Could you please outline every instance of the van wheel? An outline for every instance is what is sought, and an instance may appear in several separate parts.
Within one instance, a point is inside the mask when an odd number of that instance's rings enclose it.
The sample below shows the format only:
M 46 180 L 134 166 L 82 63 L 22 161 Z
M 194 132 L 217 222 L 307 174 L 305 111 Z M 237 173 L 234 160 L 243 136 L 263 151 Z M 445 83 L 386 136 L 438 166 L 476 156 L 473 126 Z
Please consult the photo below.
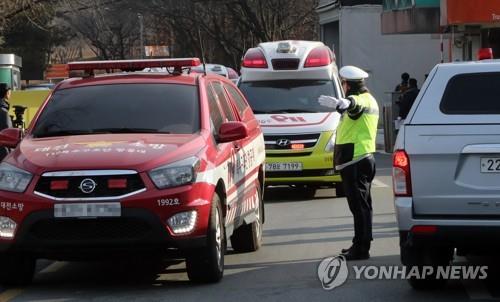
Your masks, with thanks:
M 23 254 L 0 254 L 0 284 L 5 285 L 18 286 L 22 286 L 31 284 L 34 276 L 35 271 L 36 259 L 29 255 Z
M 446 247 L 442 248 L 422 248 L 403 246 L 405 247 L 401 247 L 401 259 L 406 268 L 407 272 L 417 266 L 420 276 L 423 271 L 423 266 L 431 266 L 435 269 L 432 275 L 426 275 L 424 279 L 420 279 L 415 277 L 408 279 L 408 282 L 413 289 L 418 290 L 428 290 L 444 288 L 448 280 L 443 278 L 438 278 L 436 271 L 438 266 L 444 266 L 449 265 L 453 257 L 453 253 L 454 249 Z
M 258 206 L 255 211 L 256 220 L 250 224 L 246 224 L 241 226 L 234 231 L 231 237 L 231 244 L 234 251 L 239 252 L 252 252 L 257 250 L 261 247 L 262 243 L 262 232 L 263 204 L 260 193 L 260 189 L 258 186 L 257 199 Z
M 194 282 L 205 283 L 214 283 L 219 281 L 222 279 L 224 270 L 224 256 L 226 245 L 225 237 L 224 220 L 222 213 L 220 198 L 217 193 L 214 193 L 211 208 L 211 214 L 209 220 L 209 228 L 207 236 L 207 245 L 205 248 L 193 251 L 186 259 L 186 268 L 189 279 Z
M 342 197 L 346 197 L 345 192 L 342 181 L 341 183 L 336 183 L 334 184 L 336 193 L 336 197 L 340 198 Z

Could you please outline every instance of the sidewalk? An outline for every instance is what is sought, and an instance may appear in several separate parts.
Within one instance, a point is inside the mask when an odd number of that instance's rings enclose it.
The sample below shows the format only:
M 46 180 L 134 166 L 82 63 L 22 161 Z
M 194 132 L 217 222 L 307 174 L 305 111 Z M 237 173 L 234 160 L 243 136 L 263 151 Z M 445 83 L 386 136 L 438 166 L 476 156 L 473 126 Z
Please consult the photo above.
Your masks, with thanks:
M 376 144 L 376 148 L 377 152 L 384 153 L 385 153 L 384 133 L 384 129 L 378 129 L 377 132 Z

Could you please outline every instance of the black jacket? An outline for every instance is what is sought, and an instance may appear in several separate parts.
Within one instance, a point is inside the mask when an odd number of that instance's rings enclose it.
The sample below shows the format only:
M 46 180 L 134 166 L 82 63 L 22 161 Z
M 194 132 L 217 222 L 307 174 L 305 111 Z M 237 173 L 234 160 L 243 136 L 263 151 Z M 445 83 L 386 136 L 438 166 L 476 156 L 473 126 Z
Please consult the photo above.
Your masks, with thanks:
M 9 114 L 10 105 L 6 99 L 0 99 L 0 131 L 7 128 L 12 128 L 12 122 L 10 117 Z M 5 147 L 0 147 L 0 160 L 4 160 L 2 159 L 9 153 L 9 149 Z
M 400 110 L 399 111 L 399 115 L 402 119 L 406 119 L 407 116 L 415 100 L 419 93 L 419 89 L 417 88 L 411 88 L 405 92 L 400 98 L 399 103 Z

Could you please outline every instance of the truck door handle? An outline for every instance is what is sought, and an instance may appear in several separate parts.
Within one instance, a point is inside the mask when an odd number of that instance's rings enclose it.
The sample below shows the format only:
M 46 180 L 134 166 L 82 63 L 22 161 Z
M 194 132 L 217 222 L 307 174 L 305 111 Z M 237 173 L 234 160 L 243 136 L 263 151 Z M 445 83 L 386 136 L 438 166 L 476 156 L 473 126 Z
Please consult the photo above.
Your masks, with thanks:
M 477 144 L 475 145 L 468 145 L 464 147 L 461 153 L 464 154 L 484 154 L 486 153 L 493 154 L 497 153 L 500 154 L 500 144 Z

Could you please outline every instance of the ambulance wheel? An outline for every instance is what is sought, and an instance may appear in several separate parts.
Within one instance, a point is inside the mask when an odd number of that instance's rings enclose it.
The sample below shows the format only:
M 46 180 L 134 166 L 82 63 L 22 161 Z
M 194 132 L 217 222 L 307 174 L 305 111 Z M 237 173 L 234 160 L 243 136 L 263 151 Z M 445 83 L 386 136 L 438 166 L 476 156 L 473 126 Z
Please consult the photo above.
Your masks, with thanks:
M 224 224 L 220 199 L 217 193 L 215 193 L 212 201 L 212 205 L 209 223 L 209 228 L 207 236 L 207 246 L 202 249 L 193 251 L 186 259 L 186 267 L 188 276 L 190 281 L 200 283 L 214 283 L 218 282 L 222 279 L 224 271 L 224 257 L 226 246 Z
M 336 197 L 340 198 L 342 197 L 346 197 L 345 192 L 342 181 L 341 183 L 336 183 L 334 184 L 336 193 Z
M 257 199 L 258 206 L 255 211 L 256 220 L 250 224 L 245 224 L 236 229 L 231 237 L 231 244 L 234 251 L 239 252 L 252 252 L 257 250 L 261 247 L 262 243 L 263 204 L 260 192 L 260 188 L 257 188 L 258 192 L 257 196 L 258 200 Z
M 36 259 L 28 255 L 24 254 L 0 254 L 0 284 L 2 285 L 19 286 L 28 285 L 32 282 L 34 275 L 35 271 Z

